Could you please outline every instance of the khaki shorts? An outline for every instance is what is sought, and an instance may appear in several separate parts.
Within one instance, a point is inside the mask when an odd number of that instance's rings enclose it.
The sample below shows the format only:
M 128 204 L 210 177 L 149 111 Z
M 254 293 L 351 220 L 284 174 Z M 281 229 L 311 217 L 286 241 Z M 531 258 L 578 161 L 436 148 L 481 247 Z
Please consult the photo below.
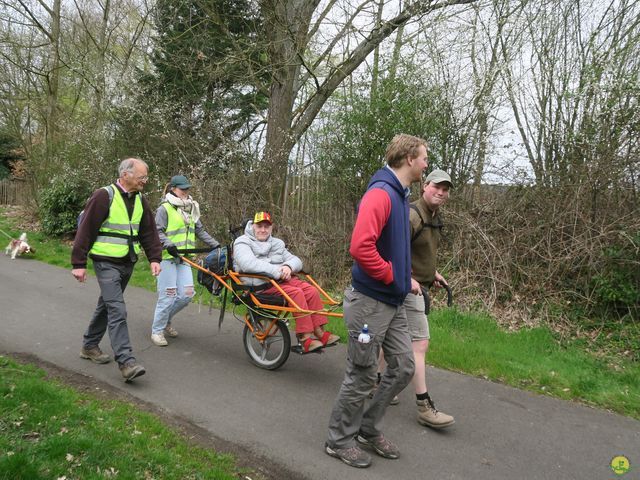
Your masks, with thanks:
M 412 341 L 430 339 L 429 325 L 427 316 L 425 312 L 424 296 L 409 293 L 405 299 L 404 304 L 406 311 L 409 329 Z

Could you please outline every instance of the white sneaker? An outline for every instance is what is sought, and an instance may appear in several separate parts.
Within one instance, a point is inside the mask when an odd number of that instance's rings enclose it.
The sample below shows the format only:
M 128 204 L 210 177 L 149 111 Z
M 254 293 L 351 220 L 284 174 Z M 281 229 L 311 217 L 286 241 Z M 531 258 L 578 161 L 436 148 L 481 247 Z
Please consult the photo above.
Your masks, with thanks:
M 151 337 L 152 342 L 157 346 L 167 346 L 168 344 L 167 340 L 165 338 L 163 333 L 160 333 L 156 334 L 152 334 Z

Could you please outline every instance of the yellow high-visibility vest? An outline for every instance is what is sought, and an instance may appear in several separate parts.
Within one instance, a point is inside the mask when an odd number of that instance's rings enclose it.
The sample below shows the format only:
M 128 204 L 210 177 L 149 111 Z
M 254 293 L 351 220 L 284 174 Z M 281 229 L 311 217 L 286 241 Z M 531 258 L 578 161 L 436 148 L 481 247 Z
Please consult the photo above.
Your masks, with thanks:
M 126 205 L 120 191 L 115 185 L 111 185 L 114 191 L 114 197 L 110 207 L 108 216 L 101 226 L 97 237 L 89 253 L 105 257 L 120 258 L 129 255 L 129 245 L 132 244 L 135 254 L 138 255 L 140 251 L 140 246 L 138 236 L 139 228 L 142 217 L 143 209 L 141 198 L 139 194 L 135 197 L 133 214 L 130 220 Z
M 166 202 L 159 207 L 164 207 L 167 213 L 167 227 L 165 233 L 166 237 L 179 249 L 192 249 L 196 247 L 195 224 L 192 219 L 187 225 L 182 214 L 174 207 L 170 203 Z M 169 259 L 174 258 L 164 249 L 162 259 Z

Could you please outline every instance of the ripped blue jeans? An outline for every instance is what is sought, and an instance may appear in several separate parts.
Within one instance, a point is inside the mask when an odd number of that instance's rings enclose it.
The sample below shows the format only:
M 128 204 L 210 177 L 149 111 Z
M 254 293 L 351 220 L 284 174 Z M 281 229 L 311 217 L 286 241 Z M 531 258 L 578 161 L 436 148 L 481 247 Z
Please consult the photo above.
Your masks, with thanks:
M 152 334 L 162 333 L 167 326 L 170 325 L 172 320 L 175 315 L 189 304 L 194 294 L 194 283 L 191 267 L 187 264 L 176 263 L 173 259 L 161 261 L 161 272 L 157 278 L 158 301 L 156 306 L 152 328 Z

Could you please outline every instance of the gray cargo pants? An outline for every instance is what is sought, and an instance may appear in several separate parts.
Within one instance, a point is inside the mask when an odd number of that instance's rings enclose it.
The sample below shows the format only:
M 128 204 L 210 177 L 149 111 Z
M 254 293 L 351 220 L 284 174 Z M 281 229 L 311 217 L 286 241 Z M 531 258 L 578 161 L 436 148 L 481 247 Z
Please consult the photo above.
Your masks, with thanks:
M 96 309 L 83 338 L 83 348 L 91 348 L 99 345 L 108 327 L 109 335 L 116 362 L 123 364 L 130 360 L 135 360 L 133 355 L 128 331 L 126 307 L 123 294 L 133 271 L 134 264 L 118 264 L 101 261 L 93 261 L 94 269 L 101 292 Z
M 383 303 L 350 288 L 345 291 L 344 300 L 344 319 L 349 333 L 347 367 L 342 384 L 331 413 L 327 443 L 331 448 L 349 448 L 355 445 L 355 436 L 359 433 L 369 436 L 375 436 L 381 433 L 383 417 L 392 398 L 403 390 L 411 381 L 415 366 L 405 310 L 403 305 L 395 306 Z M 382 347 L 387 365 L 379 387 L 365 410 L 365 401 L 374 386 L 377 376 L 378 354 Z M 366 322 L 372 340 L 369 344 L 358 343 L 358 335 Z

